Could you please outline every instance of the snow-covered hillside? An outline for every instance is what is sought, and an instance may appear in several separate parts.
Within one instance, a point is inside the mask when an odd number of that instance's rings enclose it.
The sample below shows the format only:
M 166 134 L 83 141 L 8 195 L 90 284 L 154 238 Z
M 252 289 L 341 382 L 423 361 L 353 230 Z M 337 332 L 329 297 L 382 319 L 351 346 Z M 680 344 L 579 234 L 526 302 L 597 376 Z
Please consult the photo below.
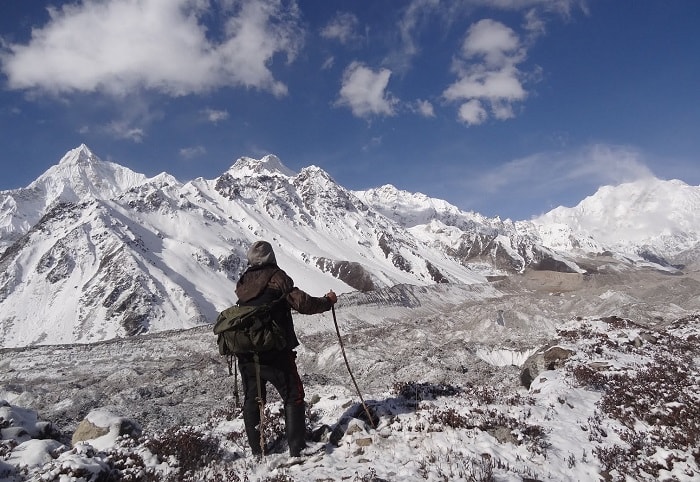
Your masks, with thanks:
M 99 480 L 170 481 L 396 481 L 520 482 L 527 479 L 546 482 L 611 481 L 694 481 L 700 477 L 700 414 L 698 410 L 700 302 L 689 294 L 698 289 L 698 278 L 650 271 L 618 276 L 532 273 L 487 285 L 400 286 L 373 292 L 341 295 L 336 311 L 348 360 L 361 394 L 352 386 L 329 313 L 295 317 L 301 342 L 297 359 L 305 386 L 311 455 L 295 460 L 287 456 L 281 403 L 270 387 L 266 409 L 269 454 L 258 461 L 247 446 L 239 407 L 235 406 L 234 377 L 228 376 L 225 360 L 217 354 L 215 337 L 208 326 L 85 345 L 45 346 L 0 350 L 0 479 L 9 481 L 94 482 Z M 360 405 L 360 394 L 376 422 L 373 427 Z M 83 436 L 86 422 L 104 429 Z
M 351 480 L 359 482 L 445 480 L 477 482 L 564 481 L 691 481 L 700 478 L 699 353 L 700 273 L 697 269 L 697 189 L 667 180 L 604 188 L 576 208 L 557 210 L 532 222 L 489 219 L 431 198 L 387 186 L 357 193 L 345 189 L 315 165 L 292 173 L 277 157 L 241 158 L 216 179 L 181 182 L 164 173 L 151 179 L 99 159 L 82 145 L 26 189 L 0 192 L 0 480 L 61 482 L 214 480 L 263 481 Z M 210 324 L 217 312 L 235 301 L 232 288 L 246 264 L 245 253 L 250 242 L 262 238 L 273 242 L 279 263 L 302 288 L 315 295 L 333 289 L 340 294 L 336 311 L 349 363 L 377 424 L 373 427 L 363 412 L 347 372 L 330 313 L 294 318 L 301 343 L 297 359 L 307 395 L 308 436 L 315 453 L 298 461 L 287 458 L 280 403 L 271 389 L 267 403 L 269 455 L 258 461 L 250 455 L 225 360 L 219 357 Z M 644 212 L 669 229 L 655 239 Z M 75 433 L 85 424 L 104 428 L 80 439 Z M 690 260 L 689 266 L 671 267 L 665 258 Z M 631 222 L 637 234 L 626 238 Z
M 183 184 L 165 172 L 152 178 L 100 159 L 83 145 L 73 150 L 26 188 L 0 192 L 0 337 L 4 347 L 96 341 L 148 332 L 191 327 L 212 322 L 217 313 L 234 302 L 233 286 L 246 264 L 245 253 L 250 243 L 263 238 L 273 243 L 279 263 L 302 289 L 317 295 L 332 289 L 339 293 L 365 292 L 401 284 L 427 286 L 437 283 L 472 284 L 531 269 L 583 274 L 597 264 L 596 257 L 606 253 L 626 262 L 678 271 L 671 264 L 697 259 L 699 189 L 672 181 L 655 181 L 605 188 L 573 209 L 560 208 L 532 222 L 503 220 L 463 211 L 444 201 L 386 186 L 354 193 L 342 187 L 319 167 L 309 166 L 295 174 L 276 157 L 241 158 L 214 180 L 199 178 Z
M 590 247 L 632 254 L 647 250 L 656 255 L 669 258 L 685 251 L 696 249 L 700 240 L 700 186 L 691 186 L 679 180 L 663 181 L 652 177 L 616 186 L 604 186 L 572 208 L 559 207 L 533 220 L 545 244 L 555 249 L 572 250 L 572 239 L 592 239 Z
M 99 160 L 84 144 L 65 154 L 58 164 L 51 167 L 31 184 L 25 188 L 9 191 L 0 191 L 0 250 L 6 249 L 7 245 L 29 230 L 52 207 L 59 203 L 71 203 L 82 202 L 92 199 L 108 199 L 119 195 L 130 188 L 147 182 L 146 176 L 132 171 L 117 164 Z M 162 174 L 163 179 L 170 176 Z
M 165 174 L 149 179 L 100 160 L 83 145 L 67 155 L 29 188 L 2 192 L 5 250 L 0 256 L 0 330 L 4 346 L 21 346 L 40 343 L 88 342 L 145 332 L 188 327 L 212 321 L 217 313 L 234 302 L 233 287 L 246 264 L 245 253 L 251 241 L 268 239 L 276 249 L 278 262 L 303 289 L 315 295 L 333 289 L 340 293 L 356 290 L 369 290 L 401 283 L 424 285 L 440 282 L 471 283 L 484 281 L 487 271 L 455 262 L 454 258 L 415 239 L 405 228 L 369 208 L 351 193 L 335 183 L 323 170 L 312 166 L 295 175 L 273 155 L 260 160 L 242 158 L 215 180 L 197 179 L 184 184 Z

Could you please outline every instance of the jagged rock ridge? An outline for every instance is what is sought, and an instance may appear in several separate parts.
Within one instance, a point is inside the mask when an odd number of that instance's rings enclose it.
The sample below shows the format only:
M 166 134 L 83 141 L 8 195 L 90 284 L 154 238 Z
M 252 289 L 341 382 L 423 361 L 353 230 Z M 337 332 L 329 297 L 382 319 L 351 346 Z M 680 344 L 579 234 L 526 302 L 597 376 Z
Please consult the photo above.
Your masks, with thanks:
M 332 288 L 340 293 L 375 290 L 401 284 L 424 286 L 440 283 L 477 283 L 530 269 L 582 273 L 605 263 L 585 260 L 602 254 L 615 255 L 610 246 L 593 238 L 589 232 L 562 228 L 561 215 L 549 224 L 545 217 L 533 223 L 493 219 L 459 209 L 446 202 L 384 186 L 375 190 L 352 192 L 337 184 L 324 170 L 312 165 L 295 174 L 273 155 L 260 159 L 242 158 L 215 180 L 197 179 L 183 184 L 165 172 L 151 179 L 114 163 L 102 161 L 83 144 L 68 153 L 27 188 L 0 192 L 0 333 L 5 347 L 47 343 L 89 342 L 152 331 L 189 327 L 212 321 L 220 310 L 234 302 L 234 282 L 245 268 L 247 246 L 256 239 L 267 239 L 274 244 L 278 261 L 304 290 L 320 294 Z M 658 246 L 643 245 L 635 251 L 628 246 L 617 257 L 674 270 Z M 685 259 L 693 259 L 691 244 L 683 245 Z M 696 232 L 687 232 L 685 240 L 697 237 Z

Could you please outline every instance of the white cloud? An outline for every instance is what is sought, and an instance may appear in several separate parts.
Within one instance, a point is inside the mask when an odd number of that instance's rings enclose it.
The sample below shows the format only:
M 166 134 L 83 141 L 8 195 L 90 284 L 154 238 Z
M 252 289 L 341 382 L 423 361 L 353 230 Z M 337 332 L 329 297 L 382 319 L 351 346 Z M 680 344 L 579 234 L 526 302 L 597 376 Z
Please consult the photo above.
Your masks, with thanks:
M 403 12 L 397 24 L 400 41 L 397 49 L 390 53 L 384 63 L 401 72 L 405 72 L 409 70 L 412 59 L 421 51 L 416 37 L 421 31 L 425 21 L 435 14 L 439 14 L 442 10 L 440 0 L 412 0 Z
M 537 10 L 533 9 L 525 13 L 524 22 L 524 27 L 527 32 L 529 32 L 531 38 L 533 39 L 538 37 L 544 34 L 546 30 L 545 23 Z
M 346 69 L 343 75 L 342 84 L 338 99 L 334 105 L 349 107 L 356 117 L 369 117 L 373 115 L 382 115 L 391 116 L 395 114 L 395 108 L 398 102 L 387 90 L 388 82 L 392 72 L 387 69 L 381 69 L 376 72 L 359 62 L 353 62 Z
M 564 16 L 569 16 L 574 6 L 578 6 L 585 10 L 585 6 L 586 0 L 467 0 L 463 3 L 472 7 L 481 6 L 506 10 L 519 10 L 531 8 L 537 8 L 546 11 L 554 12 Z
M 527 94 L 517 77 L 518 73 L 516 69 L 504 67 L 503 69 L 496 71 L 480 71 L 467 74 L 444 91 L 443 94 L 446 99 L 452 101 L 458 101 L 466 99 L 483 99 L 493 102 L 497 102 L 501 101 L 506 102 L 524 99 Z
M 465 39 L 462 48 L 464 56 L 468 58 L 483 56 L 485 62 L 488 67 L 498 68 L 511 63 L 510 58 L 518 49 L 520 43 L 517 35 L 513 30 L 501 23 L 490 19 L 483 19 L 471 26 Z
M 229 112 L 225 110 L 217 110 L 209 108 L 201 110 L 201 113 L 206 121 L 216 124 L 221 121 L 225 120 L 229 118 Z
M 591 178 L 599 180 L 602 184 L 617 184 L 655 176 L 646 163 L 641 152 L 637 149 L 626 146 L 595 144 L 588 147 L 574 158 L 573 166 L 567 170 L 565 179 L 577 181 Z
M 479 176 L 473 177 L 472 185 L 490 193 L 507 192 L 525 188 L 534 193 L 543 193 L 555 191 L 565 191 L 573 186 L 586 185 L 596 187 L 603 185 L 613 185 L 654 176 L 640 151 L 632 147 L 602 144 L 593 144 L 577 150 L 566 152 L 550 152 L 540 153 L 508 162 Z
M 528 33 L 529 41 L 545 33 L 545 18 L 551 14 L 559 15 L 566 18 L 570 17 L 572 10 L 577 7 L 586 12 L 586 0 L 427 0 L 411 0 L 403 10 L 397 22 L 398 42 L 394 49 L 388 53 L 383 64 L 389 66 L 394 72 L 404 73 L 410 70 L 412 60 L 421 50 L 419 37 L 424 32 L 426 27 L 437 21 L 446 31 L 451 28 L 454 20 L 473 15 L 480 8 L 517 12 L 524 11 L 524 23 L 523 27 Z
M 424 117 L 435 117 L 434 107 L 432 103 L 426 100 L 416 100 L 414 110 Z
M 515 117 L 515 115 L 512 104 L 505 102 L 494 101 L 491 105 L 491 110 L 494 117 L 499 120 L 505 120 L 510 119 Z
M 362 147 L 362 151 L 367 152 L 377 147 L 381 146 L 383 141 L 383 137 L 381 136 L 376 136 L 370 138 L 367 144 L 366 144 Z
M 181 148 L 179 151 L 180 156 L 185 159 L 189 160 L 203 155 L 207 152 L 205 147 L 199 145 L 197 146 Z
M 487 118 L 488 114 L 482 106 L 480 101 L 476 99 L 472 99 L 460 106 L 458 116 L 460 120 L 470 125 L 478 125 L 484 122 Z
M 140 92 L 134 92 L 133 94 L 125 95 L 119 99 L 118 112 L 115 119 L 105 124 L 98 124 L 90 127 L 91 132 L 104 134 L 116 139 L 127 140 L 138 143 L 142 142 L 146 136 L 146 132 L 149 127 L 155 123 L 163 119 L 164 112 L 157 108 L 153 108 L 148 96 Z
M 208 13 L 209 2 L 201 0 L 85 0 L 80 3 L 49 9 L 50 19 L 46 25 L 34 28 L 29 43 L 7 45 L 2 55 L 2 71 L 7 76 L 9 88 L 32 90 L 57 94 L 75 92 L 103 92 L 120 96 L 137 89 L 148 89 L 174 96 L 196 93 L 224 86 L 242 86 L 271 92 L 278 97 L 287 93 L 287 86 L 274 78 L 270 66 L 277 55 L 285 54 L 289 62 L 293 61 L 303 42 L 303 32 L 299 25 L 300 15 L 296 4 L 274 0 L 241 0 L 223 1 L 219 18 L 222 22 L 222 34 L 216 41 L 206 35 L 211 34 L 202 22 L 202 16 Z
M 501 121 L 514 117 L 514 103 L 525 99 L 528 95 L 520 80 L 523 75 L 516 66 L 525 59 L 525 52 L 517 35 L 513 30 L 501 23 L 490 19 L 485 19 L 471 25 L 462 46 L 461 56 L 454 61 L 453 69 L 459 78 L 443 92 L 443 97 L 449 101 L 462 103 L 459 109 L 459 119 L 469 125 L 484 123 L 490 115 Z
M 101 128 L 107 133 L 107 134 L 118 139 L 129 140 L 136 143 L 141 143 L 146 135 L 145 131 L 141 128 L 132 126 L 128 122 L 118 121 L 114 121 Z
M 334 39 L 345 45 L 358 41 L 361 37 L 358 32 L 359 20 L 354 14 L 347 12 L 338 12 L 335 16 L 321 31 L 321 36 L 328 39 Z
M 615 185 L 655 176 L 650 166 L 652 161 L 640 151 L 630 146 L 602 144 L 593 144 L 570 150 L 541 152 L 478 171 L 472 166 L 465 172 L 462 167 L 456 167 L 448 181 L 451 190 L 460 196 L 459 205 L 466 206 L 484 214 L 498 206 L 520 213 L 513 219 L 520 219 L 545 212 L 560 205 L 574 205 L 604 185 Z M 503 212 L 492 212 L 488 215 L 503 215 Z

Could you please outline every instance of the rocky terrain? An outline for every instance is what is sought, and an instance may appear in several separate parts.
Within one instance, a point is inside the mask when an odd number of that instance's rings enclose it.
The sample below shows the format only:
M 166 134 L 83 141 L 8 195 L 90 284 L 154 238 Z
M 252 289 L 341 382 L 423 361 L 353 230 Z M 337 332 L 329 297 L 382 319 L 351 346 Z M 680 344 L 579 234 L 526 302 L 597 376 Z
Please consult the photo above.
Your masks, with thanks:
M 653 269 L 630 270 L 613 260 L 601 258 L 594 274 L 531 271 L 478 285 L 399 286 L 370 293 L 353 293 L 341 296 L 336 312 L 347 355 L 365 401 L 379 420 L 375 429 L 367 422 L 348 374 L 330 314 L 295 317 L 301 342 L 298 361 L 307 391 L 309 431 L 318 434 L 317 454 L 294 466 L 286 458 L 279 402 L 273 394 L 268 401 L 271 441 L 279 441 L 262 461 L 252 459 L 242 437 L 242 422 L 235 407 L 234 384 L 208 325 L 84 345 L 42 346 L 0 350 L 0 396 L 11 407 L 30 409 L 52 425 L 40 436 L 57 442 L 39 462 L 27 463 L 17 443 L 31 437 L 11 436 L 12 421 L 4 421 L 1 470 L 9 480 L 61 480 L 61 474 L 79 480 L 553 480 L 694 480 L 700 473 L 698 393 L 700 316 L 697 271 L 673 275 Z M 107 447 L 91 441 L 71 446 L 72 435 L 83 419 L 98 408 L 142 427 L 140 433 L 113 439 Z M 15 472 L 14 463 L 25 463 L 27 468 Z M 202 458 L 187 458 L 188 451 L 196 451 Z
M 602 189 L 573 208 L 558 208 L 532 221 L 490 219 L 425 196 L 386 186 L 358 193 L 347 190 L 314 165 L 294 174 L 272 155 L 259 160 L 242 158 L 216 179 L 182 183 L 165 173 L 150 178 L 101 159 L 81 145 L 26 188 L 0 193 L 0 480 L 31 481 L 351 481 L 696 480 L 700 475 L 700 380 L 698 343 L 700 339 L 699 188 L 674 181 L 649 180 Z M 336 309 L 340 340 L 331 314 L 296 317 L 299 368 L 305 383 L 310 453 L 298 461 L 287 458 L 281 402 L 271 392 L 266 405 L 268 456 L 253 458 L 244 439 L 235 379 L 216 347 L 211 325 L 219 311 L 234 303 L 233 288 L 245 265 L 248 243 L 261 238 L 272 242 L 279 263 L 302 289 L 317 296 L 332 288 L 341 295 Z M 348 364 L 360 387 L 354 388 Z

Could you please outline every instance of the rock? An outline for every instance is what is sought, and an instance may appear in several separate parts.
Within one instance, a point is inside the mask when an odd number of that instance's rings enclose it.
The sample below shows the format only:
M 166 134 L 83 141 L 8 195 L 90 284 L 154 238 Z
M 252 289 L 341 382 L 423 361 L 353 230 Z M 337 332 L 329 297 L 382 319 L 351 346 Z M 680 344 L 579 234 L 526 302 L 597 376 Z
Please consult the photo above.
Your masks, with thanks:
M 359 438 L 355 440 L 356 445 L 360 447 L 367 447 L 371 445 L 372 443 L 372 438 L 368 437 L 362 437 L 364 438 Z
M 607 370 L 611 368 L 611 364 L 607 362 L 601 361 L 594 361 L 588 363 L 587 366 L 594 371 L 603 371 Z
M 4 400 L 0 400 L 0 440 L 12 440 L 17 443 L 21 443 L 34 438 L 58 438 L 58 433 L 51 423 L 39 420 L 37 412 L 10 404 Z
M 509 428 L 500 426 L 494 428 L 486 431 L 491 435 L 498 440 L 499 444 L 508 443 L 519 444 L 515 436 L 514 436 Z
M 89 413 L 85 419 L 81 421 L 73 435 L 72 440 L 73 446 L 81 442 L 90 441 L 93 446 L 98 449 L 102 449 L 111 446 L 118 436 L 128 435 L 135 438 L 139 436 L 141 432 L 141 428 L 137 423 L 125 418 L 116 416 L 104 410 L 94 410 Z
M 340 421 L 333 430 L 329 438 L 330 443 L 337 446 L 339 445 L 342 438 L 347 435 L 359 434 L 354 436 L 359 438 L 361 433 L 367 433 L 367 427 L 364 421 L 345 415 Z
M 520 378 L 523 386 L 529 389 L 532 382 L 542 371 L 557 369 L 562 366 L 564 361 L 573 355 L 576 352 L 559 346 L 547 346 L 530 356 L 523 365 Z
M 103 436 L 109 433 L 109 427 L 100 427 L 85 419 L 81 421 L 73 435 L 72 440 L 72 445 L 75 445 L 80 442 L 95 439 Z
M 366 431 L 365 430 L 364 423 L 356 419 L 352 419 L 348 425 L 347 429 L 346 430 L 346 435 L 351 435 L 357 433 Z

